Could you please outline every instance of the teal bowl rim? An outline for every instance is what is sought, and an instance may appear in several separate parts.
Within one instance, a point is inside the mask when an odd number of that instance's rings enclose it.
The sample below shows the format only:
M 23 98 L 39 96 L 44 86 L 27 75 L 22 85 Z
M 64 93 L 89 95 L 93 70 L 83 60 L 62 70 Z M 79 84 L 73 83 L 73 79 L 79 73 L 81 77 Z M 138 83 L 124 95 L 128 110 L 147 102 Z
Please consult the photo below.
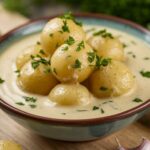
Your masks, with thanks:
M 24 117 L 30 119 L 46 123 L 58 125 L 63 125 L 70 126 L 68 125 L 76 126 L 80 126 L 95 125 L 107 123 L 123 119 L 129 117 L 138 113 L 145 110 L 146 109 L 150 108 L 150 99 L 138 106 L 123 112 L 117 114 L 104 117 L 95 118 L 85 119 L 72 119 L 74 120 L 68 119 L 62 119 L 50 118 L 36 115 L 29 113 L 26 112 L 12 106 L 0 98 L 0 106 L 4 109 L 11 112 L 16 115 L 20 117 Z M 102 14 L 82 13 L 75 13 L 77 14 L 73 14 L 77 17 L 92 18 L 99 19 L 103 19 L 113 21 L 120 24 L 127 25 L 149 36 L 150 36 L 150 31 L 149 31 L 140 25 L 137 24 L 131 21 L 113 16 L 106 15 Z M 28 25 L 31 25 L 38 22 L 39 21 L 45 21 L 54 17 L 58 16 L 59 15 L 54 15 L 56 16 L 45 17 L 37 19 L 32 20 L 20 26 L 15 28 L 4 35 L 0 37 L 0 43 L 1 43 L 9 37 L 10 37 L 16 32 L 20 30 L 24 27 Z

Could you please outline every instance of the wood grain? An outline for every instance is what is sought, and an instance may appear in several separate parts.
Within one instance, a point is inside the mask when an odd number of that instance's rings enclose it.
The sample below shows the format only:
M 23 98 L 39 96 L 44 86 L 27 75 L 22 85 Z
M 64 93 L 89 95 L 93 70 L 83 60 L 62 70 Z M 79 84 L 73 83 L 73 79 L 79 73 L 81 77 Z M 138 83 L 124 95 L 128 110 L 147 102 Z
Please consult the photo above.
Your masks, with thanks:
M 124 129 L 113 135 L 100 140 L 98 140 L 90 142 L 74 143 L 68 142 L 63 142 L 51 140 L 37 135 L 27 130 L 18 124 L 8 117 L 5 113 L 0 110 L 0 139 L 6 139 L 13 140 L 20 144 L 24 147 L 25 150 L 116 150 L 117 148 L 117 144 L 115 140 L 116 136 L 118 138 L 123 145 L 130 147 L 137 146 L 141 141 L 142 137 L 145 137 L 150 139 L 150 128 L 143 125 L 137 122 Z M 16 26 L 21 24 L 29 20 L 17 14 L 5 11 L 0 5 L 0 21 L 1 19 L 0 28 L 1 32 L 4 33 Z

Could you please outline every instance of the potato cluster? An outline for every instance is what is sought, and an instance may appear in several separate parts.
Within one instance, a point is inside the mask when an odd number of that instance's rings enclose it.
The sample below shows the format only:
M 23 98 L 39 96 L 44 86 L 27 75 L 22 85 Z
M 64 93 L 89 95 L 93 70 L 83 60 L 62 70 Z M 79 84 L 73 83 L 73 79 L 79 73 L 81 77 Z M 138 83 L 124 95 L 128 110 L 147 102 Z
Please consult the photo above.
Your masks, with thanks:
M 19 86 L 22 89 L 29 92 L 44 95 L 48 95 L 49 99 L 57 104 L 62 105 L 88 105 L 91 101 L 90 99 L 91 93 L 98 98 L 114 96 L 118 96 L 123 94 L 127 92 L 133 87 L 134 83 L 134 79 L 132 74 L 123 62 L 125 60 L 124 55 L 122 43 L 120 42 L 118 38 L 114 37 L 109 33 L 105 29 L 92 34 L 90 38 L 86 39 L 86 34 L 83 29 L 81 25 L 70 15 L 65 15 L 58 18 L 51 19 L 46 25 L 43 30 L 41 34 L 41 40 L 34 46 L 28 47 L 16 60 L 16 65 L 19 72 L 17 82 Z M 89 89 L 91 92 L 90 94 Z

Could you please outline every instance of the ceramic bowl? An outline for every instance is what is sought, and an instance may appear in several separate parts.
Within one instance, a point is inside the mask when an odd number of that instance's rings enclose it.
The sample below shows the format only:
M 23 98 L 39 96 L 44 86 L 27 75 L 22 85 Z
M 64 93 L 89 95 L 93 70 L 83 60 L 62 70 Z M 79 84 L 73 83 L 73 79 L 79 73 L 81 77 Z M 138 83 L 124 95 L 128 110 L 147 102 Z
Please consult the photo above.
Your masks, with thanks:
M 12 118 L 17 122 L 23 126 L 43 136 L 48 137 L 54 139 L 68 141 L 85 141 L 92 140 L 109 135 L 127 126 L 135 121 L 141 117 L 150 110 L 150 100 L 148 100 L 144 103 L 136 107 L 124 112 L 115 115 L 104 117 L 93 119 L 70 120 L 60 119 L 55 119 L 43 117 L 27 113 L 16 108 L 15 108 L 4 101 L 4 100 L 0 99 L 0 105 L 3 110 Z M 150 44 L 150 32 L 139 25 L 129 21 L 115 17 L 98 14 L 78 14 L 75 16 L 85 24 L 92 25 L 101 25 L 124 31 L 125 32 L 139 38 L 144 41 Z M 46 23 L 52 17 L 43 18 L 31 21 L 11 31 L 0 38 L 0 47 L 1 53 L 6 48 L 12 44 L 25 37 L 32 34 L 40 32 Z

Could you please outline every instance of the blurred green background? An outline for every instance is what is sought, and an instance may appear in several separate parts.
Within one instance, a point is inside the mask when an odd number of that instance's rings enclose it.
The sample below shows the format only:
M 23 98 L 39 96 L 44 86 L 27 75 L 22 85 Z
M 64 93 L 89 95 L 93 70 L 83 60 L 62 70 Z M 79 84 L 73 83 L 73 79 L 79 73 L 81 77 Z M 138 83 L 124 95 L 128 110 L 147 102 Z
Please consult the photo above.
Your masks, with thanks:
M 51 15 L 59 13 L 64 13 L 65 11 L 80 12 L 92 12 L 109 14 L 128 19 L 138 23 L 150 29 L 150 0 L 2 0 L 3 4 L 5 8 L 12 11 L 16 11 L 28 17 L 32 18 L 36 18 L 38 17 Z

